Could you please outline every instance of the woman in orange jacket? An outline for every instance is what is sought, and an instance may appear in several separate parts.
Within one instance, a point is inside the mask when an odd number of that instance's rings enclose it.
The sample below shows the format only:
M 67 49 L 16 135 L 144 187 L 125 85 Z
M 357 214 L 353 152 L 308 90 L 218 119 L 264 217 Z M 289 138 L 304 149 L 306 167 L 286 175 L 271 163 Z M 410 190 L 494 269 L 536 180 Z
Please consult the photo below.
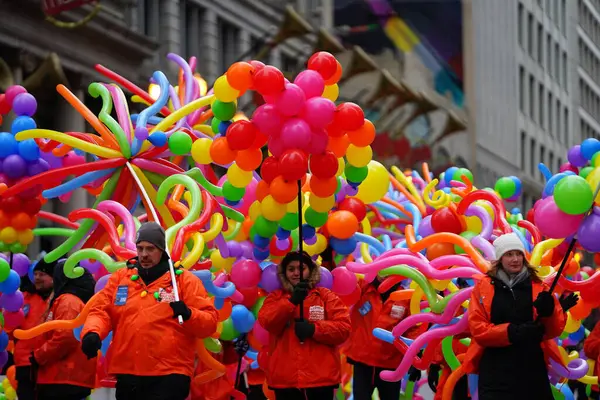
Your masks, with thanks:
M 399 365 L 402 359 L 402 354 L 391 344 L 378 339 L 373 334 L 373 329 L 379 328 L 391 331 L 400 321 L 408 316 L 410 307 L 409 301 L 396 301 L 389 298 L 391 293 L 401 288 L 399 283 L 383 293 L 379 293 L 380 277 L 369 283 L 363 280 L 358 283 L 362 294 L 359 301 L 353 308 L 351 314 L 351 323 L 352 329 L 350 337 L 342 347 L 342 351 L 347 357 L 349 363 L 354 365 L 352 394 L 356 400 L 364 400 L 371 399 L 374 389 L 377 388 L 381 400 L 397 400 L 400 394 L 401 382 L 387 382 L 382 380 L 379 375 L 382 370 L 393 370 Z M 427 326 L 424 323 L 409 330 L 403 335 L 409 338 L 415 338 L 426 330 Z M 414 382 L 420 378 L 419 371 L 412 367 L 409 375 Z
M 205 338 L 216 332 L 218 315 L 200 280 L 189 271 L 179 270 L 176 279 L 180 300 L 175 302 L 168 255 L 165 251 L 165 232 L 156 222 L 148 222 L 140 227 L 136 241 L 138 257 L 128 261 L 128 266 L 113 273 L 104 289 L 98 293 L 97 298 L 86 320 L 82 333 L 82 348 L 87 357 L 94 358 L 101 346 L 101 342 L 112 330 L 113 338 L 107 355 L 109 375 L 116 375 L 116 400 L 146 399 L 183 400 L 189 396 L 191 378 L 194 373 L 196 340 Z M 183 324 L 179 323 L 177 316 L 182 316 Z
M 47 263 L 42 259 L 34 266 L 34 283 L 27 280 L 29 284 L 27 289 L 25 290 L 23 312 L 25 317 L 19 328 L 25 330 L 33 328 L 43 322 L 43 316 L 48 308 L 49 299 L 52 293 L 53 287 L 53 276 L 56 262 L 51 263 Z M 31 352 L 43 344 L 44 340 L 42 335 L 32 339 L 26 340 L 19 340 L 15 339 L 15 345 L 13 354 L 16 371 L 16 378 L 18 385 L 16 390 L 19 400 L 35 400 L 35 378 L 38 372 L 33 370 L 30 361 Z
M 547 369 L 547 356 L 562 362 L 556 343 L 552 339 L 562 334 L 566 321 L 565 313 L 556 298 L 545 287 L 525 258 L 525 248 L 519 237 L 514 233 L 499 236 L 494 242 L 496 261 L 487 275 L 478 280 L 471 295 L 468 313 L 469 325 L 473 340 L 467 352 L 464 367 L 466 373 L 474 373 L 479 369 L 479 379 L 478 390 L 480 400 L 508 399 L 515 400 L 528 399 L 553 400 Z
M 291 252 L 285 256 L 278 268 L 278 273 L 283 289 L 277 290 L 268 295 L 258 314 L 258 323 L 269 332 L 268 352 L 262 360 L 267 359 L 266 366 L 259 362 L 266 374 L 269 387 L 273 389 L 277 400 L 312 399 L 331 399 L 341 380 L 340 354 L 337 347 L 347 339 L 350 333 L 350 320 L 347 308 L 339 298 L 328 289 L 315 287 L 320 279 L 320 270 L 307 253 Z M 304 319 L 299 319 L 301 306 L 304 311 Z
M 89 396 L 95 384 L 96 370 L 96 360 L 89 360 L 81 350 L 72 330 L 68 329 L 51 331 L 43 335 L 44 344 L 33 352 L 30 360 L 32 366 L 36 366 L 38 371 L 36 392 L 38 400 L 78 400 Z M 46 321 L 57 320 L 70 320 L 76 318 L 83 308 L 85 304 L 94 294 L 95 281 L 90 273 L 86 271 L 81 277 L 74 279 L 68 279 L 63 272 L 64 261 L 59 261 L 54 270 L 54 293 L 50 302 L 47 314 Z

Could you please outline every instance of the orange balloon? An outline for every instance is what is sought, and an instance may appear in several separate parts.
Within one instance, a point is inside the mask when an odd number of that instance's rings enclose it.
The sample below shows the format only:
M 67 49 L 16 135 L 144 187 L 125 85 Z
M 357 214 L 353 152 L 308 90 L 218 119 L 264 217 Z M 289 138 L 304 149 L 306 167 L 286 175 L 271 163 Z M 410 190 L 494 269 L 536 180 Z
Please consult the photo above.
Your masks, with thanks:
M 454 244 L 443 242 L 438 242 L 440 243 L 435 243 L 431 245 L 427 248 L 426 257 L 431 261 L 437 258 L 447 255 L 451 255 L 455 254 Z
M 229 145 L 225 137 L 220 137 L 213 140 L 210 147 L 209 152 L 212 159 L 215 163 L 225 165 L 230 163 L 234 161 L 236 157 L 237 152 L 230 149 Z
M 337 67 L 336 71 L 329 79 L 325 80 L 325 85 L 332 85 L 338 83 L 342 75 L 343 71 L 342 65 L 336 59 Z
M 327 150 L 333 152 L 336 157 L 339 158 L 343 157 L 346 153 L 346 151 L 350 143 L 347 135 L 343 135 L 338 137 L 334 137 L 330 136 L 328 143 Z
M 270 193 L 274 200 L 281 204 L 286 204 L 292 202 L 297 196 L 297 182 L 295 181 L 292 182 L 284 180 L 282 176 L 278 176 L 270 183 Z
M 376 130 L 372 122 L 366 119 L 365 119 L 363 124 L 358 130 L 346 132 L 350 142 L 354 145 L 358 147 L 364 147 L 369 145 L 375 140 Z
M 224 301 L 224 303 L 221 309 L 217 310 L 219 315 L 218 317 L 218 321 L 223 321 L 227 319 L 231 315 L 232 309 L 232 305 L 231 301 L 227 300 L 228 301 Z
M 567 264 L 565 269 L 564 274 L 568 276 L 572 276 L 576 274 L 579 270 L 580 266 L 578 261 L 572 258 L 573 259 L 569 260 Z
M 254 349 L 258 349 L 262 348 L 262 344 L 256 339 L 252 331 L 248 334 L 248 336 L 247 337 L 249 345 Z
M 309 184 L 311 191 L 317 196 L 321 198 L 326 198 L 332 196 L 335 192 L 339 183 L 336 176 L 326 179 L 320 179 L 314 176 L 310 176 Z
M 253 75 L 255 68 L 250 64 L 246 62 L 236 62 L 230 66 L 226 73 L 227 81 L 231 87 L 239 91 L 244 91 L 250 88 L 252 84 Z
M 18 383 L 16 379 L 16 367 L 13 365 L 8 368 L 6 372 L 6 376 L 11 386 L 16 390 L 17 388 Z
M 587 302 L 582 298 L 580 298 L 577 304 L 570 309 L 571 316 L 576 320 L 582 320 L 587 317 L 590 313 L 592 309 L 592 305 Z
M 256 190 L 256 197 L 258 201 L 262 201 L 266 196 L 270 194 L 270 189 L 269 184 L 265 182 L 267 181 L 262 180 L 258 182 Z
M 359 227 L 359 222 L 357 218 L 354 214 L 349 211 L 343 210 L 339 210 L 332 213 L 329 217 L 326 224 L 329 234 L 337 238 L 343 239 L 347 239 L 351 237 L 357 231 Z
M 28 229 L 31 223 L 31 219 L 27 213 L 23 212 L 19 212 L 12 217 L 10 224 L 14 228 L 19 231 L 23 230 Z
M 249 235 L 253 222 L 250 218 L 251 217 L 246 217 L 242 225 L 242 229 L 246 235 L 247 236 Z
M 238 152 L 235 160 L 238 167 L 245 171 L 253 171 L 259 167 L 262 161 L 262 152 L 259 148 L 243 150 Z
M 263 381 L 263 387 L 262 385 L 264 395 L 266 396 L 268 400 L 275 400 L 275 394 L 273 390 L 269 389 L 266 379 L 264 383 Z

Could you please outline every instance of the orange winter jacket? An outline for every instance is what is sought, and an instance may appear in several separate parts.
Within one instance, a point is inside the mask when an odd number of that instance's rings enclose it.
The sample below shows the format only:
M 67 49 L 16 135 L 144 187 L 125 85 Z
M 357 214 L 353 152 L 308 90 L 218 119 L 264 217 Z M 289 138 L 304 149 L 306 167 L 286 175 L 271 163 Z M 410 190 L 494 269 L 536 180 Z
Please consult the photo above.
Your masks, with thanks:
M 595 361 L 595 366 L 593 375 L 597 377 L 600 372 L 600 323 L 596 323 L 596 324 L 588 337 L 584 340 L 584 351 L 586 356 L 590 359 Z M 592 389 L 598 392 L 598 386 L 593 384 Z
M 395 369 L 402 360 L 402 355 L 394 345 L 378 339 L 373 335 L 373 329 L 379 328 L 391 331 L 398 323 L 409 315 L 410 301 L 396 301 L 389 299 L 384 303 L 380 293 L 374 285 L 361 280 L 359 284 L 361 292 L 360 300 L 353 308 L 351 314 L 351 324 L 352 328 L 349 339 L 342 345 L 341 350 L 349 359 L 371 366 L 387 369 Z M 409 338 L 415 338 L 427 329 L 425 323 L 407 330 L 403 335 Z
M 66 384 L 91 388 L 95 387 L 97 359 L 88 360 L 81 350 L 79 341 L 75 338 L 72 329 L 64 330 L 56 330 L 48 332 L 42 335 L 45 343 L 34 352 L 35 359 L 40 365 L 37 378 L 37 384 Z M 78 297 L 72 294 L 66 293 L 59 296 L 54 302 L 46 320 L 71 320 L 77 317 L 85 305 Z
M 157 376 L 175 374 L 193 376 L 194 368 L 196 339 L 208 337 L 216 331 L 218 314 L 199 279 L 186 270 L 176 277 L 180 298 L 192 312 L 191 318 L 180 325 L 168 303 L 175 300 L 169 271 L 146 287 L 142 279 L 132 280 L 132 276 L 137 274 L 136 269 L 124 268 L 113 273 L 105 288 L 98 294 L 97 299 L 86 320 L 82 333 L 82 337 L 91 332 L 96 332 L 103 340 L 112 329 L 113 337 L 109 352 L 110 361 L 108 371 L 110 375 L 127 374 L 142 376 Z M 154 293 L 159 293 L 161 297 L 155 298 Z
M 288 291 L 277 290 L 268 295 L 258 314 L 258 323 L 269 332 L 268 352 L 260 351 L 259 363 L 265 372 L 269 386 L 273 388 L 306 388 L 338 385 L 341 380 L 340 354 L 337 348 L 349 337 L 351 327 L 347 308 L 335 293 L 325 288 L 316 288 L 310 290 L 304 302 L 304 313 L 305 319 L 315 324 L 315 335 L 301 344 L 294 331 L 295 319 L 299 318 L 299 308 L 290 302 L 291 295 Z
M 479 363 L 485 347 L 505 347 L 511 344 L 508 337 L 508 323 L 497 325 L 490 323 L 491 308 L 494 295 L 494 288 L 489 275 L 475 277 L 477 281 L 471 295 L 468 318 L 469 328 L 473 339 L 466 354 L 465 360 L 463 364 L 466 373 L 477 373 Z M 545 355 L 546 363 L 550 357 L 562 365 L 564 364 L 557 345 L 553 339 L 561 334 L 566 324 L 566 316 L 556 297 L 553 295 L 555 304 L 553 315 L 547 318 L 542 318 L 541 322 L 545 325 L 545 335 L 541 347 Z M 540 292 L 548 288 L 542 283 L 532 282 L 532 297 L 534 301 Z M 537 313 L 534 307 L 533 313 L 536 320 Z
M 38 293 L 25 293 L 23 310 L 25 317 L 18 329 L 26 330 L 31 329 L 42 323 L 43 314 L 46 312 L 48 305 L 49 299 L 44 300 Z M 44 339 L 41 335 L 34 338 L 26 340 L 15 340 L 14 354 L 13 352 L 15 366 L 18 367 L 31 365 L 29 359 L 32 352 L 44 344 Z

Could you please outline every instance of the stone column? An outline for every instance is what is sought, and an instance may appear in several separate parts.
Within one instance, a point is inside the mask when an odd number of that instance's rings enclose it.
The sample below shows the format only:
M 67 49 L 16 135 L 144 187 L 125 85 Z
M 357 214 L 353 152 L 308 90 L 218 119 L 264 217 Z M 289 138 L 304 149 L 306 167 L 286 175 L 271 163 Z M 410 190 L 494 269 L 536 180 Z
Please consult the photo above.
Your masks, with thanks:
M 208 8 L 207 8 L 202 15 L 201 24 L 200 28 L 202 41 L 200 54 L 198 56 L 201 54 L 198 65 L 201 73 L 209 83 L 213 82 L 218 78 L 222 71 L 218 71 L 219 44 L 218 24 L 216 12 Z

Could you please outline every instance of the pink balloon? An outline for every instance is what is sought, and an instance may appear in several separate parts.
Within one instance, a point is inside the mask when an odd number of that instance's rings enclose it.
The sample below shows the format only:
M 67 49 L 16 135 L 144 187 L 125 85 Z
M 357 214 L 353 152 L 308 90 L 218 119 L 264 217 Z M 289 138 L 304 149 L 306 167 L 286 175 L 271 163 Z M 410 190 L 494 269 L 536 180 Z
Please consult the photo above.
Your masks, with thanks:
M 327 133 L 324 129 L 313 130 L 311 137 L 310 143 L 308 149 L 309 153 L 314 154 L 322 154 L 326 151 L 328 143 L 329 137 Z
M 283 123 L 283 120 L 281 116 L 278 112 L 276 107 L 271 104 L 264 104 L 257 108 L 253 114 L 252 121 L 258 128 L 262 133 L 268 136 L 275 135 L 279 134 L 279 132 Z
M 269 341 L 269 333 L 256 321 L 253 328 L 253 333 L 255 338 L 263 345 L 268 345 Z
M 233 264 L 230 275 L 232 282 L 239 288 L 243 289 L 256 287 L 260 281 L 261 277 L 261 268 L 255 261 L 243 259 Z
M 333 281 L 332 291 L 339 295 L 344 296 L 351 294 L 356 288 L 357 283 L 357 279 L 356 275 L 344 267 L 337 267 L 332 271 Z
M 268 143 L 268 147 L 270 152 L 276 157 L 280 157 L 286 149 L 285 148 L 281 139 L 281 138 L 273 136 L 269 138 Z
M 294 84 L 298 85 L 304 92 L 308 100 L 313 97 L 322 96 L 325 86 L 324 81 L 322 77 L 318 72 L 310 70 L 305 70 L 298 75 L 294 81 Z
M 85 158 L 82 156 L 77 155 L 74 151 L 71 151 L 65 155 L 63 159 L 63 166 L 66 167 L 72 166 L 81 165 L 85 163 Z
M 304 92 L 301 88 L 294 84 L 285 84 L 285 90 L 279 95 L 275 104 L 279 113 L 285 116 L 291 117 L 296 115 L 302 110 L 304 106 L 306 101 Z
M 281 139 L 284 149 L 305 149 L 311 141 L 311 130 L 309 125 L 304 120 L 297 118 L 292 118 L 285 122 L 281 130 Z
M 5 328 L 10 328 L 10 329 L 18 327 L 23 321 L 24 319 L 24 313 L 22 309 L 18 310 L 20 311 L 14 312 L 6 312 L 6 310 L 3 314 L 5 323 Z
M 568 162 L 566 163 L 565 163 L 560 166 L 559 172 L 571 171 L 577 174 L 579 173 L 578 168 Z
M 575 233 L 583 220 L 585 214 L 575 215 L 570 215 L 565 213 L 560 210 L 554 201 L 553 196 L 550 196 L 539 201 L 536 205 L 534 213 L 534 219 L 537 227 L 542 234 L 550 238 L 565 238 Z
M 327 127 L 333 120 L 336 108 L 334 103 L 330 100 L 322 97 L 314 97 L 307 100 L 302 111 L 301 115 L 311 127 L 319 129 Z

